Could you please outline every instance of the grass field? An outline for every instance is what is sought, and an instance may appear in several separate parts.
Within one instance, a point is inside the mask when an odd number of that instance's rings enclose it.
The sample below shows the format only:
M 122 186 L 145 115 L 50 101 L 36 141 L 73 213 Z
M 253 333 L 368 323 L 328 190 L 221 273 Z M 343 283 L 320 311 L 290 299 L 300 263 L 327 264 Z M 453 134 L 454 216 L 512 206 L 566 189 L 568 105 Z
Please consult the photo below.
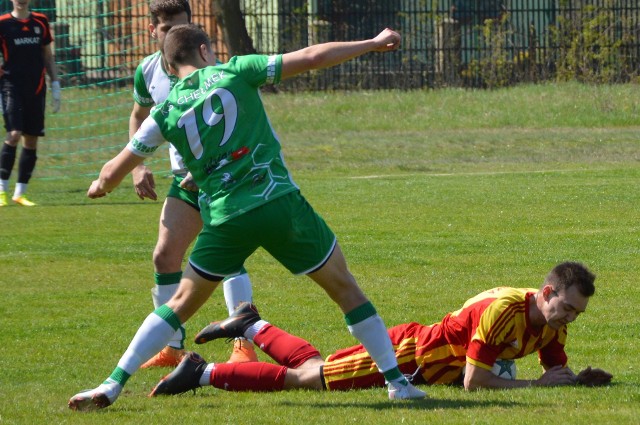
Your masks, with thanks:
M 0 209 L 0 286 L 2 293 L 0 347 L 0 424 L 275 424 L 280 423 L 461 424 L 579 424 L 640 423 L 640 371 L 636 363 L 640 346 L 639 292 L 640 182 L 640 88 L 636 86 L 568 86 L 532 86 L 496 91 L 380 92 L 264 96 L 272 121 L 283 142 L 286 159 L 303 193 L 336 231 L 351 269 L 389 326 L 407 321 L 434 322 L 479 291 L 494 286 L 538 286 L 552 265 L 565 260 L 582 260 L 598 275 L 595 294 L 586 313 L 571 325 L 567 351 L 574 371 L 591 364 L 614 373 L 613 385 L 605 388 L 541 388 L 467 393 L 457 387 L 437 386 L 426 388 L 431 398 L 423 401 L 390 403 L 383 388 L 345 393 L 297 391 L 269 394 L 229 393 L 211 388 L 178 397 L 155 399 L 145 397 L 164 371 L 144 369 L 133 376 L 116 404 L 100 412 L 83 414 L 67 410 L 67 399 L 80 390 L 94 387 L 109 375 L 142 320 L 151 311 L 152 255 L 161 203 L 137 201 L 129 181 L 105 199 L 90 201 L 84 196 L 92 178 L 83 170 L 57 178 L 37 178 L 55 162 L 44 143 L 29 195 L 42 205 L 29 209 L 12 206 Z M 265 319 L 312 341 L 324 355 L 353 343 L 338 309 L 309 279 L 293 276 L 261 250 L 247 261 L 256 301 Z M 187 325 L 189 338 L 210 320 L 227 316 L 221 289 Z M 226 361 L 231 345 L 216 341 L 196 349 L 211 361 Z M 519 377 L 536 379 L 540 372 L 535 357 L 518 360 Z M 169 183 L 161 160 L 155 168 L 161 194 Z M 127 117 L 129 104 L 118 112 Z

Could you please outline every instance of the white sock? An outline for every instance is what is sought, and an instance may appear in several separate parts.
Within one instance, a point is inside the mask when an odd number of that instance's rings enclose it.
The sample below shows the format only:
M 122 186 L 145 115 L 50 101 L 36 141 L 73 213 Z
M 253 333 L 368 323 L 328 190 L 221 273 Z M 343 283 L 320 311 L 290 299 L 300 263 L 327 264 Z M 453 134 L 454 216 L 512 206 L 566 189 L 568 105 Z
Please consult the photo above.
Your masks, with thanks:
M 228 309 L 229 315 L 231 315 L 241 302 L 252 302 L 252 289 L 251 282 L 247 273 L 245 273 L 240 275 L 228 278 L 223 283 L 223 289 L 225 301 Z
M 253 340 L 257 334 L 257 333 L 261 331 L 263 327 L 269 324 L 270 323 L 261 319 L 256 322 L 247 329 L 244 333 L 245 338 L 251 341 L 253 341 Z
M 12 197 L 16 198 L 21 196 L 26 193 L 28 184 L 26 183 L 16 183 L 16 185 L 14 191 L 14 196 Z
M 157 308 L 169 301 L 173 296 L 177 290 L 179 283 L 174 283 L 176 284 L 162 285 L 156 284 L 151 290 L 154 307 Z M 185 331 L 183 326 L 176 331 L 167 344 L 169 346 L 176 349 L 181 349 L 184 347 Z
M 133 338 L 129 346 L 119 361 L 118 366 L 131 375 L 140 368 L 141 365 L 152 357 L 161 350 L 175 333 L 175 331 L 171 325 L 154 312 L 148 315 Z
M 0 192 L 8 192 L 9 188 L 9 180 L 0 180 Z
M 200 378 L 199 382 L 200 386 L 207 386 L 211 385 L 210 381 L 211 379 L 211 375 L 213 371 L 215 368 L 215 364 L 213 363 L 209 363 L 205 369 L 205 370 Z
M 386 328 L 380 316 L 377 313 L 353 325 L 347 325 L 351 334 L 360 341 L 375 362 L 379 370 L 382 372 L 392 369 L 398 366 L 397 360 Z
M 157 284 L 151 289 L 154 308 L 157 308 L 166 303 L 171 299 L 176 292 L 180 283 L 178 282 L 174 284 L 162 285 Z

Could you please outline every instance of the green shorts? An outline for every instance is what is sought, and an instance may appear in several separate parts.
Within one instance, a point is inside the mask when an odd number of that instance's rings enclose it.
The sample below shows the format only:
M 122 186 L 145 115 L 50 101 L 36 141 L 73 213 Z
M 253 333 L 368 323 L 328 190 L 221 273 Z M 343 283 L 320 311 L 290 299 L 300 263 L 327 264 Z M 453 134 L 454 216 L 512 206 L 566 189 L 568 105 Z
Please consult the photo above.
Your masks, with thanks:
M 182 176 L 174 175 L 174 177 L 166 197 L 170 197 L 179 199 L 191 206 L 200 212 L 200 208 L 198 202 L 198 192 L 194 192 L 180 187 L 180 182 L 185 178 Z
M 198 274 L 209 280 L 218 281 L 220 277 L 237 274 L 248 257 L 260 246 L 294 274 L 308 274 L 323 266 L 335 248 L 336 238 L 333 232 L 300 193 L 297 191 L 289 193 L 216 226 L 205 223 L 190 255 L 189 263 Z

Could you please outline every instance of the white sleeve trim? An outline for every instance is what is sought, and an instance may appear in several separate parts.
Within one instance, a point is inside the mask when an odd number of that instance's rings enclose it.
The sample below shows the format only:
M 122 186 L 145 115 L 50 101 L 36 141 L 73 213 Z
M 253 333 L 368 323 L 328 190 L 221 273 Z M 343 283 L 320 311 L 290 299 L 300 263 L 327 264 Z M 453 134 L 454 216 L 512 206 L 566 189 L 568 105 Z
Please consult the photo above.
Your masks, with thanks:
M 139 156 L 146 157 L 150 157 L 165 140 L 156 121 L 151 116 L 144 120 L 142 124 L 131 140 L 129 142 L 127 146 L 131 152 Z

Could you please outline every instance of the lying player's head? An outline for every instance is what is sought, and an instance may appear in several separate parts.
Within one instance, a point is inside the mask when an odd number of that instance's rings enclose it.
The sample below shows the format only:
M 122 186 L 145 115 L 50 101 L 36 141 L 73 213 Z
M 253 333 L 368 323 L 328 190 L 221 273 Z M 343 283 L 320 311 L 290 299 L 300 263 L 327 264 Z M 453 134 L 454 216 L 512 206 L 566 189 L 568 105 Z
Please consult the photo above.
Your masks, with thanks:
M 571 287 L 575 285 L 580 293 L 586 297 L 592 296 L 595 292 L 595 288 L 594 283 L 596 276 L 590 271 L 583 264 L 575 262 L 564 262 L 554 267 L 548 275 L 545 282 L 553 285 L 558 290 L 563 290 Z
M 556 329 L 576 319 L 579 314 L 585 311 L 589 299 L 595 292 L 595 275 L 586 268 L 583 264 L 575 262 L 564 262 L 553 268 L 546 278 L 540 290 L 545 301 L 542 312 L 550 326 Z
M 165 38 L 163 50 L 163 54 L 167 62 L 174 70 L 178 70 L 185 65 L 191 65 L 199 67 L 203 64 L 203 60 L 209 65 L 215 65 L 215 56 L 211 47 L 211 42 L 208 35 L 199 26 L 192 24 L 175 26 L 170 30 Z
M 158 47 L 162 49 L 164 39 L 167 33 L 173 26 L 191 23 L 191 10 L 188 0 L 152 0 L 149 7 L 151 22 L 149 29 L 151 36 L 158 40 Z

